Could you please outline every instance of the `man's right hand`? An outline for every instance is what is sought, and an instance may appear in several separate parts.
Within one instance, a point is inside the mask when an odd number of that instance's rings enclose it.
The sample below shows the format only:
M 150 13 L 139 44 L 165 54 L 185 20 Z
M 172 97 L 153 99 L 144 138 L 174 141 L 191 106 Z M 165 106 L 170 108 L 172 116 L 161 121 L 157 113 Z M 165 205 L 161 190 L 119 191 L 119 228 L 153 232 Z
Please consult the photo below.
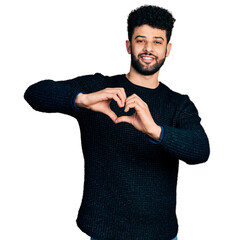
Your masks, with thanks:
M 105 114 L 111 118 L 114 123 L 118 117 L 117 116 L 111 109 L 110 107 L 110 103 L 113 99 L 114 100 L 116 101 L 119 107 L 124 107 L 126 99 L 126 94 L 124 88 L 106 88 L 100 91 L 88 94 L 81 93 L 80 92 L 76 98 L 75 103 L 77 107 L 86 108 L 93 111 L 100 112 Z

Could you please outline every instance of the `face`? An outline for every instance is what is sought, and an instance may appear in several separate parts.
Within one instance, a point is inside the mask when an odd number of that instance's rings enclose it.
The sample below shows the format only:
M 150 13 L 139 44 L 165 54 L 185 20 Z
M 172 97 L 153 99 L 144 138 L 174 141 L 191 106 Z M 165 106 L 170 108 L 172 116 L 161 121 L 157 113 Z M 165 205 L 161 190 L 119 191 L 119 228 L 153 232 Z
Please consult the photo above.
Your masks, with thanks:
M 131 41 L 127 41 L 126 44 L 128 53 L 131 54 L 131 66 L 139 73 L 143 75 L 152 75 L 159 71 L 159 70 L 164 63 L 165 59 L 169 55 L 171 47 L 171 43 L 167 44 L 166 34 L 166 30 L 162 30 L 155 28 L 153 28 L 148 25 L 144 25 L 135 28 Z

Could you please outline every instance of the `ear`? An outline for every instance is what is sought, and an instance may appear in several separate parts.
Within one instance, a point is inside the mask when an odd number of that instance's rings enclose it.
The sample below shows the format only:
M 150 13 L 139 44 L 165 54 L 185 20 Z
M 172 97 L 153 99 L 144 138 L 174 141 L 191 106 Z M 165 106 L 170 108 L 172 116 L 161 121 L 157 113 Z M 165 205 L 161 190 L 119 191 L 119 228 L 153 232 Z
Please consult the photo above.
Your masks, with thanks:
M 128 54 L 131 54 L 131 44 L 129 40 L 126 40 L 126 47 Z
M 173 44 L 169 43 L 168 42 L 167 47 L 166 57 L 168 57 L 170 53 L 172 46 L 172 45 Z

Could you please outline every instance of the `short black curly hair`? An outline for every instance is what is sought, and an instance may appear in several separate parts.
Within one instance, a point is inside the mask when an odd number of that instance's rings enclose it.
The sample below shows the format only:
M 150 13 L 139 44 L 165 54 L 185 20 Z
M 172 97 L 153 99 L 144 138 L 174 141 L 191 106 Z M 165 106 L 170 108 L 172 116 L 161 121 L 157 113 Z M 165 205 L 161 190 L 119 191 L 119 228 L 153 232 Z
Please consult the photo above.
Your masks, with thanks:
M 134 31 L 135 27 L 138 27 L 143 25 L 146 24 L 152 27 L 157 28 L 162 30 L 166 30 L 167 42 L 167 44 L 170 40 L 175 20 L 171 13 L 167 10 L 163 8 L 155 6 L 149 5 L 144 5 L 134 10 L 129 14 L 127 22 L 128 24 L 127 31 L 128 29 L 128 35 L 129 41 L 131 41 Z

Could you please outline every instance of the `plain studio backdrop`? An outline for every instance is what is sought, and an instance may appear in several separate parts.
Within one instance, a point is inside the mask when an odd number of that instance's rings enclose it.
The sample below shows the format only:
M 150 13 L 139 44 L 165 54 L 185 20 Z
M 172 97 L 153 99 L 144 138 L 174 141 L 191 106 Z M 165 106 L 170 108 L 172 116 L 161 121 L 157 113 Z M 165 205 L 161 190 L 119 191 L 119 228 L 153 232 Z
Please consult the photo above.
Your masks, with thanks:
M 128 73 L 130 65 L 130 57 L 125 50 L 125 42 L 127 38 L 126 21 L 130 11 L 144 4 L 153 4 L 169 9 L 177 19 L 171 41 L 174 46 L 160 73 L 159 80 L 174 90 L 184 94 L 188 94 L 197 107 L 210 141 L 211 153 L 208 163 L 190 166 L 180 161 L 177 195 L 177 212 L 179 224 L 178 240 L 204 240 L 233 239 L 233 218 L 234 214 L 233 173 L 234 164 L 233 149 L 233 73 L 233 3 L 229 1 L 204 1 L 171 0 L 149 1 L 140 0 L 128 1 L 89 1 L 68 0 L 12 1 L 1 1 L 0 7 L 1 41 L 0 47 L 1 101 L 1 152 L 0 175 L 0 239 L 5 240 L 21 239 L 28 240 L 54 239 L 59 240 L 86 240 L 90 238 L 78 229 L 75 222 L 83 193 L 83 171 L 84 163 L 80 143 L 80 134 L 78 125 L 75 119 L 61 114 L 47 114 L 34 111 L 22 98 L 27 86 L 44 79 L 63 80 L 98 72 L 107 75 Z

